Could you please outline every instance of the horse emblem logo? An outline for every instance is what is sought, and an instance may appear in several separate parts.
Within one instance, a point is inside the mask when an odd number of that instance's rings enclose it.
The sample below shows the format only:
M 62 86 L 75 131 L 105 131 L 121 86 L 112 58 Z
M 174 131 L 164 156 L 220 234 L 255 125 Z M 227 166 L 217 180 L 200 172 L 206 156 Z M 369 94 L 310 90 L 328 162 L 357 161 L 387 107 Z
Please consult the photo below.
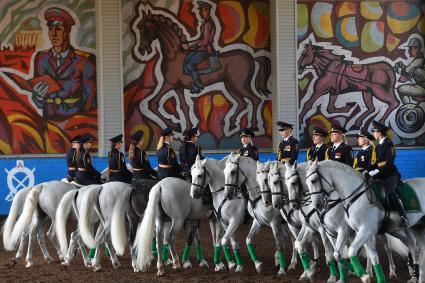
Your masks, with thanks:
M 31 169 L 24 166 L 24 160 L 16 160 L 16 167 L 12 168 L 11 170 L 5 169 L 7 176 L 7 183 L 9 190 L 9 194 L 5 198 L 5 200 L 11 202 L 14 196 L 18 191 L 18 190 L 26 187 L 30 187 L 34 186 L 35 179 L 34 174 L 35 168 Z

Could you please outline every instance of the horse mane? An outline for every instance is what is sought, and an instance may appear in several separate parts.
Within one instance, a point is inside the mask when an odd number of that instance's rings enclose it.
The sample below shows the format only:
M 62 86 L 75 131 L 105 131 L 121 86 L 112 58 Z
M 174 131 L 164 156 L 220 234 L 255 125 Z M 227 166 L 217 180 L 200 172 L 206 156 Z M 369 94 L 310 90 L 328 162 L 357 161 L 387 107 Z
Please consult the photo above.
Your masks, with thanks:
M 320 58 L 322 59 L 326 59 L 325 61 L 341 61 L 345 58 L 344 57 L 343 55 L 337 55 L 331 52 L 333 51 L 320 46 L 314 46 L 314 50 L 316 55 Z
M 183 28 L 178 26 L 180 25 L 173 21 L 171 15 L 169 16 L 165 16 L 161 14 L 149 14 L 142 18 L 142 22 L 148 22 L 148 21 L 152 22 L 155 26 L 159 24 L 160 25 L 164 25 L 166 26 L 168 31 L 172 31 L 176 36 L 179 40 L 179 43 L 186 42 L 187 40 L 186 36 L 184 34 Z

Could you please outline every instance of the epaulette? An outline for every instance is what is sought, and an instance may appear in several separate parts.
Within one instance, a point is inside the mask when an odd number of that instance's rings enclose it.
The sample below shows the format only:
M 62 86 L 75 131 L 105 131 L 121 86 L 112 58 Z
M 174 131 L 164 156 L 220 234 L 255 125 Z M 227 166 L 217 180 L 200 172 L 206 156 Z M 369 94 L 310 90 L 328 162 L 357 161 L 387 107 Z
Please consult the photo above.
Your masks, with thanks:
M 92 54 L 81 50 L 74 50 L 75 54 L 86 58 L 90 57 Z

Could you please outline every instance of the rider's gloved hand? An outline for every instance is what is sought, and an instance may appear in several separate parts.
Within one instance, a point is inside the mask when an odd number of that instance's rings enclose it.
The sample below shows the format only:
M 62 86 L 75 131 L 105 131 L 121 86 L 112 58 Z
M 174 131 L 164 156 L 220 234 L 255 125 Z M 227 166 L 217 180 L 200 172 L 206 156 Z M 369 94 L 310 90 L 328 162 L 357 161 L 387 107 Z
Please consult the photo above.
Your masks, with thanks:
M 33 99 L 41 102 L 47 94 L 50 87 L 50 85 L 49 83 L 44 81 L 39 81 L 33 88 L 32 93 L 32 97 Z
M 373 177 L 373 176 L 377 175 L 380 171 L 378 169 L 374 169 L 374 170 L 368 172 L 369 175 Z

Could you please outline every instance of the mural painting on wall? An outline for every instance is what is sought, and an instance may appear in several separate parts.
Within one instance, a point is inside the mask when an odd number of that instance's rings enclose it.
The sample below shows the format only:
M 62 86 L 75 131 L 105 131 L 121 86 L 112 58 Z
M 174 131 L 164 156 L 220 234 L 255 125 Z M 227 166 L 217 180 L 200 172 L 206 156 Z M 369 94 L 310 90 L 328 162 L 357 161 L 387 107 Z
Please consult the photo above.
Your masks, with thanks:
M 198 127 L 200 131 L 199 143 L 206 149 L 232 149 L 240 146 L 239 131 L 248 126 L 255 130 L 256 137 L 254 141 L 257 146 L 269 148 L 272 146 L 271 133 L 272 115 L 269 80 L 271 71 L 270 51 L 269 2 L 264 0 L 250 1 L 197 1 L 193 0 L 169 1 L 140 1 L 122 0 L 123 38 L 123 53 L 125 116 L 126 137 L 141 129 L 145 132 L 145 146 L 151 149 L 155 147 L 159 130 L 168 127 L 176 132 L 176 137 L 181 139 L 181 133 L 187 128 Z
M 360 127 L 371 129 L 371 122 L 375 120 L 384 123 L 393 129 L 392 138 L 397 145 L 425 145 L 425 60 L 424 55 L 425 15 L 425 6 L 421 0 L 404 1 L 297 1 L 298 71 L 300 136 L 304 147 L 310 146 L 312 126 L 317 125 L 329 130 L 333 122 L 338 123 L 347 129 L 350 142 L 356 144 L 354 139 Z
M 0 154 L 64 153 L 69 148 L 69 140 L 75 136 L 88 133 L 97 138 L 97 116 L 95 44 L 95 12 L 94 1 L 85 0 L 75 1 L 23 1 L 5 0 L 1 2 L 0 17 L 0 97 Z

